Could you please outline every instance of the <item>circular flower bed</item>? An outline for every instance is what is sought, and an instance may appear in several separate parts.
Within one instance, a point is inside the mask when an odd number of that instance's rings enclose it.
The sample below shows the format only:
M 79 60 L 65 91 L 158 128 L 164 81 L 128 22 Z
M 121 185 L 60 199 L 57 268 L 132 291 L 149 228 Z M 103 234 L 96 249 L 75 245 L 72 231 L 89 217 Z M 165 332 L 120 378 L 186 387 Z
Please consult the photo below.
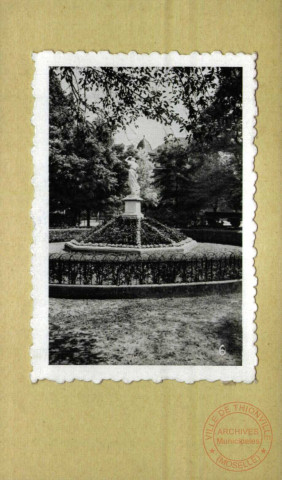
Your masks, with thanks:
M 89 246 L 93 245 L 101 247 L 139 247 L 148 248 L 173 246 L 180 243 L 188 240 L 185 235 L 177 230 L 166 226 L 157 221 L 150 218 L 130 217 L 122 215 L 113 219 L 103 226 L 99 228 L 92 229 L 85 234 L 82 238 L 75 235 L 72 240 L 74 245 L 79 243 L 80 245 Z

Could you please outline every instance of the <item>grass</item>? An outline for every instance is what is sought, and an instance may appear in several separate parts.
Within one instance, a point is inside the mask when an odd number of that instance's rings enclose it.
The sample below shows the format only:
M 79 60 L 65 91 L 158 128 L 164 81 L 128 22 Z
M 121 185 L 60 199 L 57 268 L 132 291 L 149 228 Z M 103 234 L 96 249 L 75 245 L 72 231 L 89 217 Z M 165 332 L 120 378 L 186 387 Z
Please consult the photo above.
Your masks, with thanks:
M 141 365 L 240 365 L 242 342 L 241 326 L 242 322 L 241 316 L 242 300 L 239 292 L 225 295 L 212 295 L 201 297 L 121 300 L 71 300 L 50 298 L 49 331 L 49 364 L 76 364 Z M 223 344 L 227 353 L 223 356 L 219 354 L 219 349 Z

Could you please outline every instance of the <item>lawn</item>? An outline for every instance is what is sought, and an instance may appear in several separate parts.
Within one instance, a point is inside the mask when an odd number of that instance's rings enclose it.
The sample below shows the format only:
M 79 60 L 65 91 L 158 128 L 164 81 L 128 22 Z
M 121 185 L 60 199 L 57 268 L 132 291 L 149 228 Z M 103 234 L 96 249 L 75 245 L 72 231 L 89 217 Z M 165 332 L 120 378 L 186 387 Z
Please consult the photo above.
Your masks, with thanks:
M 242 300 L 240 292 L 223 295 L 211 295 L 200 297 L 189 297 L 152 299 L 88 300 L 74 300 L 50 298 L 49 303 L 49 357 L 50 364 L 76 364 L 141 365 L 240 365 L 242 340 L 241 319 Z M 221 345 L 225 346 L 226 354 L 220 355 L 219 350 Z

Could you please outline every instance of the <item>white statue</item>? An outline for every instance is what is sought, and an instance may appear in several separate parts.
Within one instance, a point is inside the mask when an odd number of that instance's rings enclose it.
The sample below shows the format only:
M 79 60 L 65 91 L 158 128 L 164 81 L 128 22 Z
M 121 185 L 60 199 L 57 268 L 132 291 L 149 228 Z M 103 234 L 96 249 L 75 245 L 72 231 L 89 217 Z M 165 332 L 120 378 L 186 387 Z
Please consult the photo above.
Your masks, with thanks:
M 130 168 L 129 170 L 128 183 L 131 191 L 131 195 L 136 196 L 140 196 L 140 187 L 137 180 L 138 180 L 137 169 L 138 171 L 138 165 L 134 158 L 130 156 L 126 158 L 126 162 L 127 162 Z

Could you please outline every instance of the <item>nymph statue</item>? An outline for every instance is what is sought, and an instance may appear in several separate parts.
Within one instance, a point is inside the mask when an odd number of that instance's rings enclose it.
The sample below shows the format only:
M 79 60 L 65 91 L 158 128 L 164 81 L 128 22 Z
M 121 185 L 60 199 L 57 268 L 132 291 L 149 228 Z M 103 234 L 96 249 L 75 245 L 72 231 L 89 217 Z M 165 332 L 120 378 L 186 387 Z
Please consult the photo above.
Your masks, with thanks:
M 140 187 L 138 183 L 138 174 L 137 176 L 138 165 L 134 158 L 130 156 L 126 158 L 126 162 L 127 162 L 130 168 L 129 171 L 128 180 L 128 184 L 130 188 L 131 192 L 131 195 L 136 196 L 140 196 Z

